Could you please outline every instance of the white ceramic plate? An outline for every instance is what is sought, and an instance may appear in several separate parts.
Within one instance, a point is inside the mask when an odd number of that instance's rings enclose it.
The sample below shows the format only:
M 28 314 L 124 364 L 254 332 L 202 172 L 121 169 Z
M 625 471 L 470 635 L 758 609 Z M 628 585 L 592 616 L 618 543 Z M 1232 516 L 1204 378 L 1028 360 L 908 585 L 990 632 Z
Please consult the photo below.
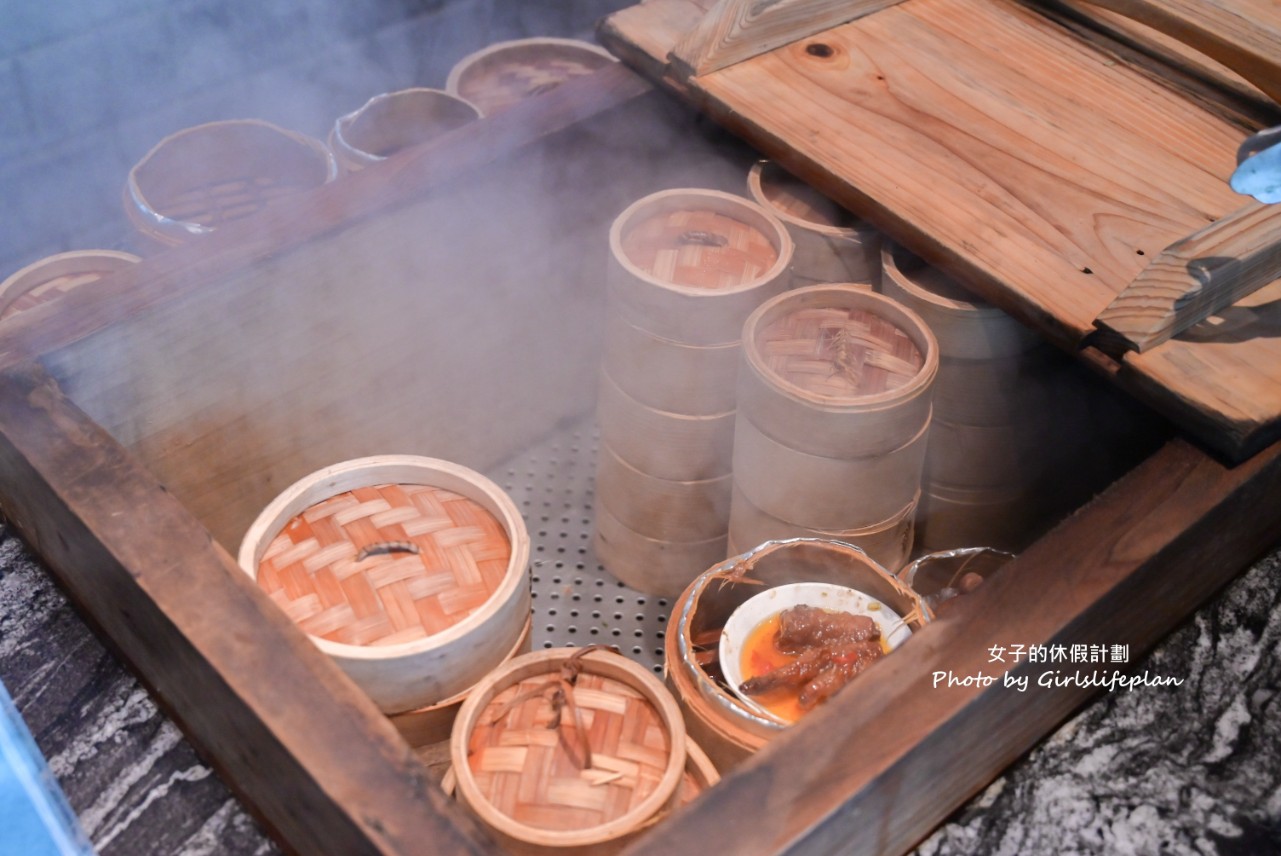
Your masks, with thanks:
M 772 588 L 753 596 L 734 611 L 723 629 L 719 644 L 719 657 L 723 674 L 734 694 L 756 713 L 776 722 L 791 724 L 767 710 L 738 688 L 743 681 L 740 663 L 743 645 L 754 628 L 772 616 L 793 606 L 808 605 L 826 610 L 866 615 L 876 622 L 891 651 L 911 636 L 911 629 L 891 607 L 856 589 L 823 583 L 795 583 Z

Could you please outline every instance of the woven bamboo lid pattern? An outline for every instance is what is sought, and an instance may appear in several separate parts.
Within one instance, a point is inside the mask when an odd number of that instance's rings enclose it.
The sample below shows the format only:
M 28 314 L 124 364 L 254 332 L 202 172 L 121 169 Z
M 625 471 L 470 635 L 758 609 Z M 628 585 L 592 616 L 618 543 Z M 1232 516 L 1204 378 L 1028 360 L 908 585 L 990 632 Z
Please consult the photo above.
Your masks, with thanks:
M 478 503 L 449 490 L 429 486 L 392 484 L 358 488 L 331 497 L 296 515 L 270 543 L 258 567 L 257 581 L 300 627 L 309 634 L 340 643 L 359 645 L 390 645 L 424 638 L 455 625 L 484 604 L 500 585 L 506 573 L 511 553 L 510 541 L 498 520 Z
M 600 827 L 635 810 L 659 787 L 671 762 L 672 737 L 652 702 L 625 682 L 603 675 L 583 673 L 571 689 L 590 751 L 591 766 L 583 769 L 577 759 L 578 724 L 568 710 L 556 711 L 544 691 L 556 683 L 554 675 L 540 675 L 519 681 L 498 693 L 480 713 L 468 741 L 468 764 L 476 784 L 489 803 L 501 813 L 527 826 L 560 831 Z
M 783 380 L 808 392 L 838 398 L 851 398 L 874 395 L 904 386 L 918 374 L 925 362 L 921 351 L 903 330 L 883 317 L 863 309 L 824 307 L 801 309 L 785 315 L 767 325 L 758 333 L 755 344 L 767 368 Z
M 96 282 L 116 271 L 140 262 L 139 257 L 130 253 L 108 250 L 85 250 L 55 254 L 28 265 L 0 282 L 0 319 L 53 300 L 82 286 Z
M 654 215 L 637 223 L 622 237 L 622 249 L 630 262 L 656 278 L 678 285 L 710 289 L 733 288 L 759 279 L 778 261 L 778 251 L 763 231 L 742 221 L 712 210 L 676 210 Z

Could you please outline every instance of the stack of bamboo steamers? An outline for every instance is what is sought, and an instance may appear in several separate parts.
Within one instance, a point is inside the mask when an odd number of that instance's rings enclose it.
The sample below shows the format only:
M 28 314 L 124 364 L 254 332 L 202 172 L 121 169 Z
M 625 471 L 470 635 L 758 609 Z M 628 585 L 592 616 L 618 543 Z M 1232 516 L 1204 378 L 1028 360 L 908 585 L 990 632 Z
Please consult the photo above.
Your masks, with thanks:
M 877 275 L 875 233 L 856 222 L 835 222 L 830 201 L 800 196 L 791 178 L 762 163 L 748 180 L 757 202 L 706 189 L 665 191 L 638 201 L 617 217 L 610 234 L 609 307 L 598 407 L 601 444 L 598 466 L 595 546 L 602 563 L 620 580 L 641 591 L 674 597 L 706 567 L 763 541 L 789 537 L 836 537 L 864 547 L 875 559 L 895 569 L 909 557 L 924 462 L 939 347 L 923 321 L 897 302 L 872 292 L 869 281 L 795 286 L 835 275 L 870 280 Z

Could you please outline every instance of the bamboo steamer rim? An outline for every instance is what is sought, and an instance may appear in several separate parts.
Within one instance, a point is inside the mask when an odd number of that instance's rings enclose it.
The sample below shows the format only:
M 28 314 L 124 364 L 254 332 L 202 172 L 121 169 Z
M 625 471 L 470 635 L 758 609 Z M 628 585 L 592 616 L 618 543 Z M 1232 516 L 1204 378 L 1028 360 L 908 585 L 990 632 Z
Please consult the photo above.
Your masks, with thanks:
M 570 847 L 606 842 L 637 831 L 672 801 L 683 776 L 687 760 L 687 737 L 682 716 L 674 698 L 650 671 L 611 649 L 597 649 L 582 656 L 583 671 L 623 683 L 638 691 L 652 706 L 667 729 L 669 750 L 667 765 L 655 789 L 632 809 L 615 818 L 597 826 L 571 830 L 554 830 L 522 823 L 497 810 L 482 792 L 471 774 L 468 762 L 470 737 L 477 719 L 495 697 L 509 686 L 531 677 L 554 676 L 559 665 L 580 650 L 576 648 L 556 648 L 537 651 L 513 659 L 495 669 L 465 700 L 458 714 L 450 739 L 450 758 L 459 793 L 475 813 L 491 827 L 513 838 L 542 845 Z
M 882 245 L 881 252 L 883 276 L 891 278 L 895 284 L 913 297 L 940 311 L 972 318 L 977 317 L 1010 318 L 1003 310 L 963 288 L 958 282 L 955 286 L 955 291 L 966 295 L 965 297 L 943 294 L 923 286 L 910 274 L 913 269 L 905 268 L 903 262 L 909 259 L 917 259 L 921 268 L 930 267 L 928 263 L 904 247 L 888 239 Z M 951 276 L 939 271 L 950 280 Z
M 483 606 L 449 627 L 418 640 L 384 645 L 365 646 L 337 642 L 309 634 L 309 638 L 325 653 L 355 661 L 380 661 L 421 653 L 455 642 L 483 626 L 489 620 L 487 606 L 508 601 L 525 582 L 530 546 L 523 520 L 513 501 L 493 481 L 470 469 L 442 459 L 411 455 L 382 455 L 348 460 L 313 472 L 291 485 L 260 513 L 243 538 L 238 557 L 239 567 L 255 581 L 263 552 L 293 518 L 315 504 L 345 491 L 383 484 L 414 484 L 447 489 L 470 499 L 495 516 L 507 534 L 511 547 L 506 573 L 497 589 L 491 593 Z
M 155 208 L 143 190 L 139 177 L 157 157 L 169 147 L 179 144 L 186 138 L 225 128 L 257 128 L 276 134 L 281 140 L 292 144 L 323 162 L 325 176 L 322 184 L 332 181 L 338 176 L 337 162 L 333 154 L 324 143 L 311 137 L 259 119 L 229 119 L 195 125 L 167 135 L 154 145 L 128 172 L 124 193 L 126 213 L 133 224 L 150 236 L 165 243 L 176 244 L 189 237 L 211 233 L 217 228 L 193 221 L 172 218 Z
M 329 146 L 341 159 L 363 166 L 385 161 L 388 156 L 378 154 L 359 148 L 357 144 L 347 138 L 360 120 L 396 103 L 415 99 L 447 105 L 452 109 L 459 109 L 470 114 L 465 122 L 481 118 L 482 113 L 476 105 L 456 94 L 441 89 L 421 87 L 413 87 L 375 95 L 357 109 L 336 119 L 329 135 Z M 446 121 L 451 117 L 441 116 L 441 121 Z
M 762 303 L 746 320 L 742 340 L 744 358 L 750 370 L 774 391 L 795 404 L 806 406 L 820 405 L 838 411 L 866 412 L 892 408 L 925 391 L 932 383 L 938 371 L 940 359 L 938 342 L 929 327 L 916 312 L 892 299 L 868 290 L 865 285 L 854 283 L 826 283 L 786 291 Z M 801 308 L 815 308 L 820 306 L 834 308 L 863 308 L 898 327 L 916 346 L 922 355 L 922 364 L 915 375 L 904 385 L 869 395 L 830 396 L 805 390 L 778 374 L 766 364 L 756 345 L 758 333 L 771 322 Z M 810 307 L 802 305 L 813 301 Z
M 620 213 L 610 226 L 609 245 L 612 257 L 630 276 L 655 288 L 687 298 L 709 302 L 752 291 L 778 279 L 791 262 L 795 245 L 783 225 L 763 207 L 740 196 L 708 188 L 677 188 L 655 192 L 635 201 Z M 632 262 L 623 248 L 623 238 L 633 228 L 649 218 L 680 210 L 690 210 L 697 204 L 705 204 L 707 210 L 733 218 L 761 231 L 775 248 L 777 257 L 774 263 L 759 276 L 733 286 L 712 289 L 675 283 L 655 276 Z M 728 346 L 734 343 L 720 343 Z
M 7 312 L 20 297 L 60 277 L 99 273 L 103 276 L 140 262 L 141 258 L 135 254 L 114 250 L 75 250 L 50 255 L 24 266 L 0 282 L 0 316 Z
M 729 718 L 742 733 L 769 738 L 788 727 L 771 718 L 766 718 L 749 708 L 733 694 L 716 683 L 696 664 L 690 626 L 701 595 L 709 586 L 722 580 L 731 573 L 743 567 L 749 577 L 751 567 L 759 560 L 776 552 L 788 550 L 797 545 L 813 545 L 825 549 L 846 553 L 864 564 L 895 592 L 914 603 L 915 609 L 901 613 L 901 618 L 916 630 L 933 620 L 933 615 L 920 596 L 858 546 L 833 539 L 815 538 L 793 538 L 765 542 L 745 552 L 728 558 L 697 577 L 680 597 L 674 614 L 677 666 L 684 668 L 700 698 L 716 713 Z
M 494 62 L 504 54 L 518 56 L 523 52 L 536 52 L 540 49 L 551 49 L 563 52 L 569 56 L 586 55 L 607 60 L 612 63 L 618 61 L 611 53 L 598 45 L 582 40 L 559 37 L 530 37 L 496 42 L 465 56 L 452 67 L 446 78 L 445 89 L 448 93 L 467 100 L 460 91 L 468 74 L 488 63 Z M 490 113 L 477 105 L 483 116 Z
M 851 213 L 850 217 L 858 221 L 858 225 L 842 226 L 801 217 L 776 204 L 768 195 L 766 188 L 770 182 L 772 172 L 782 172 L 790 179 L 804 186 L 809 187 L 806 183 L 787 172 L 782 166 L 771 160 L 761 159 L 754 163 L 748 173 L 748 187 L 752 198 L 773 216 L 787 224 L 831 238 L 860 239 L 877 231 Z M 835 207 L 841 207 L 834 201 L 830 200 Z M 820 192 L 810 187 L 816 193 Z

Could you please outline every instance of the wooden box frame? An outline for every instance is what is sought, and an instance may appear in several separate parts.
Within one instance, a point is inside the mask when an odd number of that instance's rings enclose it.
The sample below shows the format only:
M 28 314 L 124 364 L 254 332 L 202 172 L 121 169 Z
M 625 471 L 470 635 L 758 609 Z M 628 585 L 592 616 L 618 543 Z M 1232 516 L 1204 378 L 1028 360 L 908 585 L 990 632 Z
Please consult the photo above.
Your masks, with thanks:
M 374 444 L 397 440 L 378 426 L 424 414 L 398 399 L 420 379 L 384 356 L 365 386 L 350 385 L 341 312 L 368 299 L 328 285 L 309 296 L 292 276 L 340 269 L 352 246 L 401 246 L 420 209 L 462 182 L 506 182 L 503 164 L 529 169 L 519 149 L 643 93 L 648 87 L 620 65 L 574 82 L 435 143 L 188 246 L 155 256 L 131 270 L 0 324 L 0 506 L 93 623 L 135 670 L 195 744 L 287 850 L 308 853 L 492 853 L 493 841 L 443 794 L 393 727 L 238 569 L 217 540 L 313 463 L 354 451 L 313 425 L 286 443 L 259 434 L 287 430 L 265 390 L 307 396 L 279 373 L 281 366 L 318 366 L 337 406 L 304 415 L 342 430 L 385 407 L 392 415 L 370 421 Z M 1001 687 L 1002 674 L 1036 675 L 1040 666 L 990 663 L 989 648 L 1014 644 L 1124 644 L 1135 658 L 1281 536 L 1281 444 L 1229 468 L 1184 439 L 1174 439 L 1028 549 L 952 614 L 916 635 L 902 653 L 731 774 L 724 781 L 633 844 L 630 853 L 693 852 L 714 829 L 719 851 L 739 853 L 903 852 L 1097 691 L 1078 684 L 1013 691 Z M 492 323 L 460 313 L 426 332 L 457 328 L 455 348 L 514 338 L 517 349 L 473 365 L 448 350 L 439 359 L 463 381 L 452 386 L 431 375 L 424 389 L 462 388 L 463 397 L 442 396 L 433 425 L 466 462 L 484 467 L 510 452 L 482 420 L 548 426 L 591 385 L 570 373 L 536 398 L 521 396 L 529 377 L 518 364 L 539 339 L 519 338 L 530 324 L 556 346 L 554 355 L 591 372 L 592 329 L 575 346 L 553 322 L 572 293 L 551 287 L 543 300 L 510 303 L 529 314 Z M 933 687 L 939 671 L 996 677 L 989 686 Z M 237 361 L 239 349 L 258 356 L 269 332 L 283 356 L 267 366 Z M 330 302 L 340 311 L 294 318 L 272 312 Z M 220 468 L 235 442 L 244 442 L 240 476 Z M 286 306 L 263 296 L 267 285 L 293 295 Z M 511 292 L 495 295 L 492 308 L 509 305 Z

